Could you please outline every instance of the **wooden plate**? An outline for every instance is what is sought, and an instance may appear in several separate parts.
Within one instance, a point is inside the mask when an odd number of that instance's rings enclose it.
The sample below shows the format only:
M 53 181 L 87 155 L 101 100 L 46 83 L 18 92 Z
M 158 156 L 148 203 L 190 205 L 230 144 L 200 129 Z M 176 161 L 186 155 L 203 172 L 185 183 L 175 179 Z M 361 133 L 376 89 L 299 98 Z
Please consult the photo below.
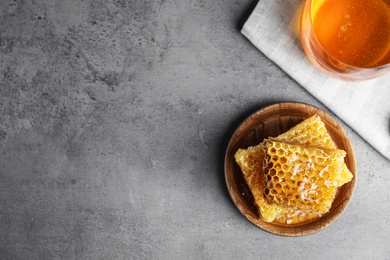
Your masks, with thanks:
M 301 103 L 279 103 L 260 109 L 251 115 L 237 128 L 229 142 L 225 156 L 225 179 L 229 193 L 234 203 L 241 213 L 251 222 L 255 225 L 264 230 L 274 234 L 286 236 L 303 236 L 315 233 L 327 227 L 331 224 L 344 212 L 352 197 L 356 185 L 357 177 L 357 166 L 355 153 L 350 140 L 343 128 L 335 119 L 325 112 L 315 107 Z M 257 207 L 254 202 L 252 195 L 244 179 L 240 168 L 235 161 L 234 156 L 235 152 L 240 148 L 258 145 L 264 138 L 277 136 L 314 114 L 319 115 L 326 126 L 328 132 L 338 148 L 346 151 L 347 155 L 345 161 L 349 169 L 354 176 L 352 181 L 340 187 L 336 194 L 335 199 L 329 212 L 316 219 L 305 219 L 298 223 L 289 225 L 284 223 L 274 222 L 269 223 L 259 219 Z

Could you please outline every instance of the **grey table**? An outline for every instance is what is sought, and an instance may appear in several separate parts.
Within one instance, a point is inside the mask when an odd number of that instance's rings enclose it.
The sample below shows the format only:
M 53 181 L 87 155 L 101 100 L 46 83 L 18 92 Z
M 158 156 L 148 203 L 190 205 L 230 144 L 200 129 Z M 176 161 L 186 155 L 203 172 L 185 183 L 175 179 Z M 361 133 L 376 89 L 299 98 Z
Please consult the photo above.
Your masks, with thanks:
M 357 186 L 353 200 L 343 215 L 331 226 L 315 234 L 299 238 L 290 238 L 273 235 L 254 226 L 236 209 L 227 192 L 223 169 L 224 150 L 235 127 L 249 114 L 269 104 L 285 101 L 296 101 L 311 104 L 333 114 L 261 53 L 240 34 L 240 28 L 257 2 L 250 0 L 183 0 L 147 1 L 143 0 L 83 1 L 32 1 L 0 0 L 0 223 L 0 259 L 313 259 L 345 259 L 349 258 L 378 259 L 390 258 L 389 240 L 390 228 L 390 162 L 384 158 L 350 128 L 342 122 L 356 149 L 359 173 Z

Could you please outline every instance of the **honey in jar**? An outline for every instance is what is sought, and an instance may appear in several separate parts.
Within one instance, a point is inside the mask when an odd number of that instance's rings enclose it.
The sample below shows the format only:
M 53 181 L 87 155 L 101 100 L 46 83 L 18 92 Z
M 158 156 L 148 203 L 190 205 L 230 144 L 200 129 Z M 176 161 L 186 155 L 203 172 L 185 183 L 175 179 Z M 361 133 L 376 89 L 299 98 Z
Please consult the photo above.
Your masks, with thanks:
M 342 62 L 349 65 L 359 67 L 371 67 L 384 65 L 390 62 L 390 0 L 311 0 L 311 20 L 314 33 L 318 40 L 329 54 L 333 55 L 337 59 Z

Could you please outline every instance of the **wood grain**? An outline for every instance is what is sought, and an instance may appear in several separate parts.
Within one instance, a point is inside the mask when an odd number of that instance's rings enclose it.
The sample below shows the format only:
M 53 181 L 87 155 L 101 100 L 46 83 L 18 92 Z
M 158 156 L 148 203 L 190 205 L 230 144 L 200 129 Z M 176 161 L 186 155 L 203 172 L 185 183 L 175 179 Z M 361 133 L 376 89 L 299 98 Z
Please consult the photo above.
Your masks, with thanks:
M 236 130 L 231 138 L 226 151 L 225 158 L 225 179 L 229 193 L 234 203 L 241 213 L 251 222 L 255 225 L 264 230 L 274 234 L 286 236 L 303 236 L 315 233 L 327 227 L 335 221 L 346 209 L 353 195 L 357 179 L 357 165 L 355 153 L 351 142 L 348 136 L 340 124 L 331 116 L 325 112 L 313 106 L 301 103 L 295 103 L 289 102 L 271 105 L 257 111 L 248 117 Z M 235 152 L 240 148 L 258 145 L 264 138 L 275 137 L 315 114 L 319 115 L 324 123 L 330 135 L 338 148 L 346 151 L 347 155 L 345 161 L 349 169 L 354 176 L 353 180 L 338 189 L 335 199 L 329 212 L 321 217 L 314 219 L 300 219 L 299 223 L 289 225 L 275 221 L 270 223 L 260 220 L 258 215 L 258 211 L 250 191 L 243 177 L 241 170 L 235 161 L 234 156 Z

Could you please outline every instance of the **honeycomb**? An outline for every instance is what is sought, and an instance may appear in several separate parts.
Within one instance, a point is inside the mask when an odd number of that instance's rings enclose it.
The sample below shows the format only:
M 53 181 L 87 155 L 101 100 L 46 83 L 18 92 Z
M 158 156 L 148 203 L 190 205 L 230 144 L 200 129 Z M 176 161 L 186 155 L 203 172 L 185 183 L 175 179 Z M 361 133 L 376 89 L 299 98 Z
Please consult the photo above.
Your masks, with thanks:
M 276 137 L 277 140 L 297 143 L 307 145 L 320 147 L 332 149 L 336 149 L 337 148 L 335 144 L 332 140 L 326 129 L 325 125 L 318 115 L 314 115 L 309 118 L 303 121 L 286 132 Z
M 266 202 L 263 196 L 263 184 L 264 186 L 263 165 L 264 153 L 262 149 L 263 143 L 260 143 L 259 145 L 238 150 L 235 155 L 235 159 L 240 168 L 247 183 L 253 195 L 255 203 L 258 206 L 260 218 L 267 222 L 271 222 L 279 218 L 283 218 L 287 219 L 287 223 L 291 222 L 290 216 L 299 216 L 305 214 L 298 210 L 289 210 L 275 205 L 271 205 Z M 305 120 L 291 129 L 275 138 L 277 140 L 293 142 L 314 146 L 335 149 L 336 146 L 327 132 L 324 124 L 318 115 L 313 115 L 313 116 Z M 352 174 L 348 169 L 344 162 L 342 168 L 341 180 L 337 186 L 339 186 L 350 181 L 353 176 Z M 306 213 L 306 217 L 310 214 L 311 213 Z M 316 217 L 313 214 L 312 218 Z
M 341 179 L 342 166 L 346 152 L 338 149 L 329 149 L 269 139 L 263 140 L 263 150 L 265 154 L 263 167 L 264 177 L 264 198 L 268 204 L 299 210 L 305 212 L 318 213 L 323 214 L 329 211 Z
M 288 210 L 284 208 L 277 206 L 267 204 L 263 196 L 264 178 L 262 169 L 263 165 L 264 153 L 260 144 L 256 146 L 250 147 L 247 149 L 238 149 L 234 156 L 236 161 L 240 167 L 243 174 L 244 178 L 250 189 L 253 196 L 255 202 L 258 207 L 259 214 L 260 218 L 265 221 L 270 222 L 274 221 L 276 217 L 285 214 L 287 214 Z
M 276 140 L 283 141 L 291 142 L 313 146 L 332 149 L 336 149 L 337 148 L 335 144 L 332 140 L 326 129 L 325 125 L 321 119 L 318 115 L 314 115 L 295 126 L 286 132 L 282 134 L 275 138 Z M 342 171 L 341 177 L 339 180 L 338 187 L 352 180 L 353 176 L 344 162 L 342 166 L 341 165 Z

